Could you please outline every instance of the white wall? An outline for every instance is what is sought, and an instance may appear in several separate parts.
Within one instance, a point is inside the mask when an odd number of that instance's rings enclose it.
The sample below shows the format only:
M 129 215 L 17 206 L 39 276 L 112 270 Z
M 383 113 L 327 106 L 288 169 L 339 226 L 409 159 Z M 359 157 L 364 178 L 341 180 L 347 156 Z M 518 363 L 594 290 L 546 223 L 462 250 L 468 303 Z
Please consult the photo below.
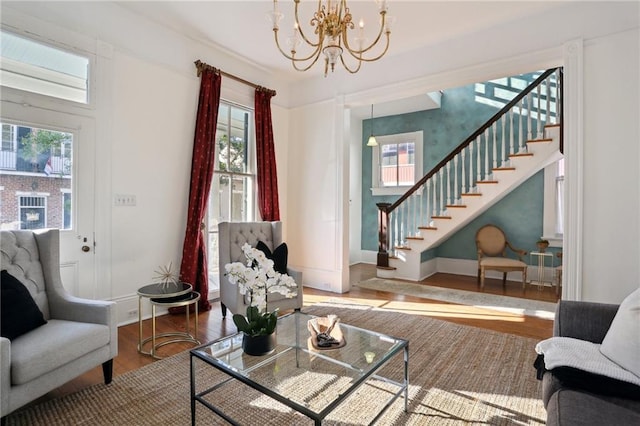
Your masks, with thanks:
M 289 169 L 289 178 L 287 182 L 289 202 L 287 207 L 289 262 L 303 272 L 304 285 L 316 288 L 341 292 L 348 274 L 348 261 L 345 261 L 343 228 L 348 227 L 343 216 L 348 210 L 343 207 L 349 193 L 342 187 L 349 181 L 343 174 L 343 163 L 346 159 L 342 139 L 337 139 L 336 135 L 342 132 L 342 122 L 336 119 L 337 115 L 342 114 L 343 110 L 337 101 L 328 101 L 310 105 L 292 110 L 290 118 Z
M 583 299 L 592 301 L 619 302 L 628 294 L 640 286 L 640 133 L 639 129 L 640 115 L 640 35 L 638 29 L 588 41 L 584 46 L 584 166 L 583 174 L 584 192 L 583 216 L 584 220 L 583 250 Z

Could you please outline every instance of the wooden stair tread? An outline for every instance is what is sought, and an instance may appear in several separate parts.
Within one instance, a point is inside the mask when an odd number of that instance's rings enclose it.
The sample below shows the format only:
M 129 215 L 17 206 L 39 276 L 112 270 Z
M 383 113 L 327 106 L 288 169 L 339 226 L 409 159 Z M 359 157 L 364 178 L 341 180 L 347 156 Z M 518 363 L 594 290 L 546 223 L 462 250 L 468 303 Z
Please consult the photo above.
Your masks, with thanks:
M 554 124 L 545 124 L 544 126 L 545 128 L 560 127 L 560 124 L 558 123 Z
M 496 180 L 486 180 L 484 181 L 477 181 L 476 184 L 497 184 L 500 182 Z
M 411 250 L 411 248 L 407 246 L 397 246 L 393 249 L 400 250 Z
M 447 204 L 446 207 L 449 208 L 467 208 L 467 206 L 465 205 L 451 205 Z
M 527 140 L 527 143 L 538 143 L 547 142 L 551 142 L 554 140 L 550 138 L 543 138 L 541 139 L 537 139 Z
M 411 236 L 407 236 L 406 239 L 411 240 L 424 240 L 424 238 L 422 237 Z
M 517 169 L 514 167 L 499 167 L 495 168 L 492 168 L 492 171 L 514 171 Z
M 449 220 L 453 218 L 450 216 L 432 216 L 432 219 L 445 219 Z
M 462 194 L 460 195 L 462 196 L 482 196 L 482 193 L 464 193 Z
M 437 227 L 429 226 L 419 226 L 418 229 L 423 230 L 435 230 L 439 229 Z
M 533 153 L 520 153 L 516 154 L 510 154 L 509 156 L 510 158 L 515 157 L 526 157 L 533 156 Z

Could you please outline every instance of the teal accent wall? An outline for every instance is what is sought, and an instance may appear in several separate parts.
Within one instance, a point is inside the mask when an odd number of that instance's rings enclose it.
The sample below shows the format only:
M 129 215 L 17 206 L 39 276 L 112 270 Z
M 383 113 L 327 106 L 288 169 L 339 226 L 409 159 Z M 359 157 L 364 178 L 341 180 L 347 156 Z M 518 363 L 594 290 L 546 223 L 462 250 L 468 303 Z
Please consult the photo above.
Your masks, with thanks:
M 423 163 L 425 174 L 478 128 L 494 115 L 502 106 L 491 101 L 507 102 L 534 80 L 540 73 L 531 73 L 479 84 L 474 84 L 446 90 L 442 95 L 441 108 L 393 116 L 374 118 L 373 123 L 373 135 L 380 135 L 423 131 L 424 155 Z M 529 251 L 536 249 L 535 243 L 542 234 L 544 177 L 540 171 L 439 246 L 421 253 L 422 262 L 438 257 L 465 259 L 476 259 L 475 233 L 483 224 L 494 223 L 503 229 L 514 246 Z M 372 180 L 372 149 L 365 145 L 371 132 L 372 120 L 366 118 L 363 122 L 362 189 L 362 219 L 361 246 L 363 250 L 377 251 L 377 203 L 384 202 L 393 203 L 400 196 L 373 196 L 371 192 Z M 504 85 L 513 87 L 518 90 L 505 100 Z M 478 97 L 484 101 L 479 103 Z

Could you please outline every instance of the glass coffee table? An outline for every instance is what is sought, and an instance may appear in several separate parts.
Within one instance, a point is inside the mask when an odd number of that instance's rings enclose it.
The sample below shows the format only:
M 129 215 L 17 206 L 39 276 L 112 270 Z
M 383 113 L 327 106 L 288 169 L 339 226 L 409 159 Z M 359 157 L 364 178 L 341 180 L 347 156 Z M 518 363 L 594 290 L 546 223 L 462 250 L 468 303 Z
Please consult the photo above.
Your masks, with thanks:
M 400 396 L 404 395 L 404 410 L 407 411 L 409 345 L 408 341 L 341 323 L 339 325 L 346 343 L 343 347 L 327 350 L 315 349 L 311 342 L 306 322 L 315 317 L 301 312 L 296 312 L 279 317 L 277 327 L 277 347 L 272 353 L 262 356 L 252 356 L 244 354 L 242 348 L 242 333 L 231 335 L 190 350 L 190 365 L 191 413 L 192 425 L 196 425 L 196 402 L 201 403 L 231 424 L 238 424 L 230 415 L 214 404 L 216 398 L 207 396 L 229 384 L 237 381 L 270 397 L 313 420 L 315 425 L 321 425 L 324 419 L 362 385 L 370 380 L 382 381 L 393 389 L 386 401 L 375 405 L 381 409 L 370 423 L 375 423 L 389 406 Z M 404 355 L 404 370 L 401 379 L 394 380 L 380 376 L 377 372 L 399 353 Z M 197 391 L 199 381 L 204 382 L 207 367 L 212 367 L 225 373 L 219 382 L 210 383 Z M 321 381 L 317 377 L 331 377 L 331 380 Z

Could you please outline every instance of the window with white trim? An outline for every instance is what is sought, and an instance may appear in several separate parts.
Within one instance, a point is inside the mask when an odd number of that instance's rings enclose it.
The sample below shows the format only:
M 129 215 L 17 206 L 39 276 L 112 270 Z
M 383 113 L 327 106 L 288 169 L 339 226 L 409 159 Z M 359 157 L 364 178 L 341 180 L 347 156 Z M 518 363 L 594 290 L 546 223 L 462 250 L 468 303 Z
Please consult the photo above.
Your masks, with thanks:
M 406 133 L 376 136 L 377 146 L 372 148 L 372 192 L 373 196 L 382 195 L 395 195 L 404 193 L 407 189 L 414 185 L 417 180 L 422 177 L 423 139 L 423 131 Z
M 254 113 L 251 109 L 221 100 L 219 108 L 216 135 L 216 162 L 209 197 L 207 222 L 209 238 L 208 243 L 209 290 L 214 293 L 219 286 L 218 247 L 218 223 L 225 221 L 245 222 L 254 220 L 255 216 L 255 142 Z
M 548 239 L 551 247 L 562 247 L 563 235 L 563 218 L 564 214 L 563 210 L 564 196 L 564 157 L 544 168 L 544 196 L 543 219 L 543 238 Z
M 0 46 L 0 79 L 2 86 L 53 97 L 83 104 L 89 104 L 88 88 L 89 76 L 89 58 L 64 50 L 59 49 L 32 39 L 19 36 L 8 31 L 1 31 L 2 42 Z
M 20 229 L 39 229 L 46 228 L 47 223 L 46 220 L 46 197 L 42 196 L 19 196 L 19 207 Z

